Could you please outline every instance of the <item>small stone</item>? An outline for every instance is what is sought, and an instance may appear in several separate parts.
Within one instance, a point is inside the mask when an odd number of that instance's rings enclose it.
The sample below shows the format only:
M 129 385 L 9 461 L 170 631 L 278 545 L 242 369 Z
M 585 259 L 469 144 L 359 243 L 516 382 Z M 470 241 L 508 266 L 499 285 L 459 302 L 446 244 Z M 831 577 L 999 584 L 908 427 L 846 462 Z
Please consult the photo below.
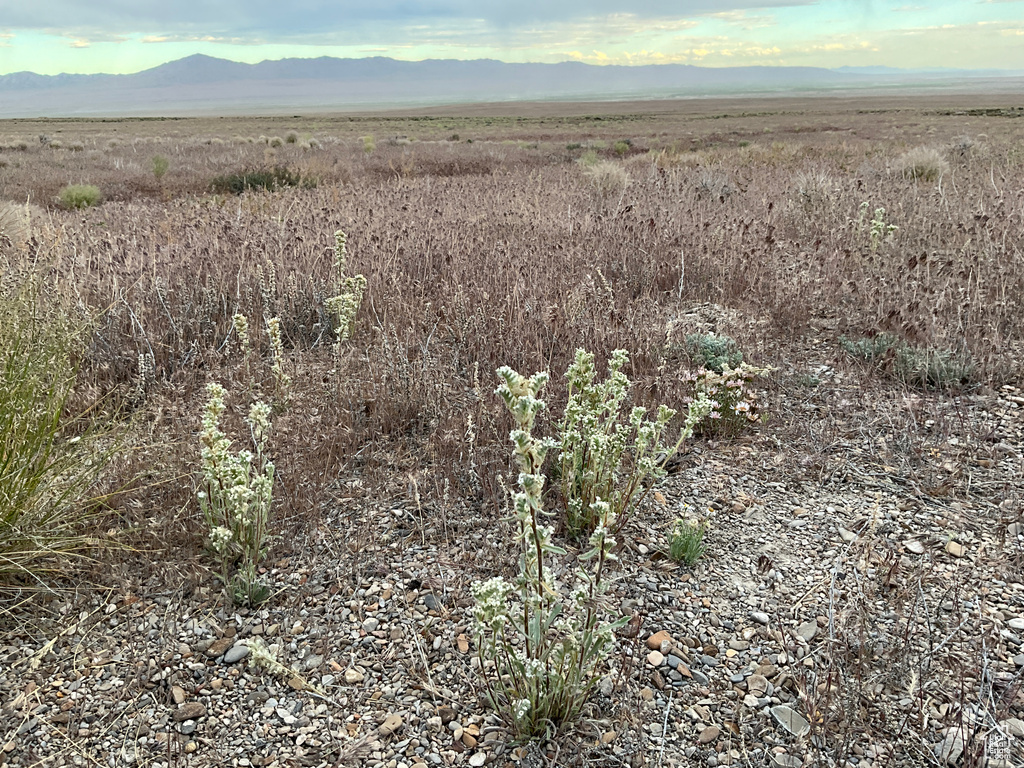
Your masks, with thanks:
M 440 717 L 442 724 L 447 725 L 455 719 L 456 713 L 452 707 L 446 706 L 442 706 L 437 708 L 437 715 Z
M 224 654 L 223 660 L 225 664 L 232 664 L 242 660 L 248 656 L 250 651 L 247 645 L 243 643 L 236 643 L 228 650 Z
M 698 737 L 698 743 L 703 745 L 711 742 L 718 738 L 721 729 L 717 726 L 712 725 L 707 727 L 702 730 Z
M 379 620 L 373 617 L 369 617 L 362 622 L 362 628 L 365 632 L 369 633 L 375 631 L 379 626 Z
M 816 621 L 810 620 L 798 626 L 796 633 L 803 641 L 809 643 L 818 632 L 818 626 Z
M 403 724 L 402 718 L 396 714 L 389 714 L 384 721 L 379 727 L 378 731 L 381 736 L 389 736 L 398 730 Z
M 750 618 L 754 621 L 762 625 L 766 625 L 770 622 L 770 618 L 768 614 L 763 612 L 754 611 L 750 613 Z
M 771 768 L 799 768 L 803 765 L 802 760 L 794 756 L 786 754 L 777 754 L 772 757 Z
M 775 676 L 778 672 L 777 668 L 772 663 L 767 663 L 760 666 L 756 669 L 756 674 L 764 677 L 770 679 Z
M 653 649 L 647 656 L 648 663 L 653 667 L 657 667 L 664 663 L 665 658 L 661 652 Z
M 609 744 L 616 738 L 617 734 L 615 731 L 609 731 L 602 734 L 601 738 L 601 742 L 605 744 Z
M 810 732 L 810 726 L 807 720 L 797 712 L 788 706 L 780 705 L 771 708 L 771 714 L 780 725 L 791 734 L 797 737 L 801 737 Z
M 173 712 L 172 719 L 176 722 L 182 722 L 188 720 L 194 720 L 205 716 L 207 711 L 205 705 L 199 702 L 190 702 L 183 705 Z
M 747 692 L 757 697 L 761 697 L 765 692 L 767 690 L 768 682 L 767 678 L 761 674 L 752 674 L 747 680 Z
M 743 640 L 738 640 L 734 639 L 729 642 L 729 649 L 739 652 L 744 651 L 749 649 L 750 645 L 749 641 Z
M 844 542 L 848 543 L 852 542 L 856 540 L 857 536 L 856 534 L 844 528 L 840 527 L 838 528 L 841 538 Z
M 216 658 L 222 655 L 235 644 L 235 640 L 231 637 L 223 637 L 213 642 L 205 651 L 205 655 L 211 658 Z
M 652 701 L 655 696 L 654 691 L 649 687 L 644 687 L 640 692 L 640 696 L 643 701 L 648 702 Z
M 190 740 L 185 746 L 185 752 L 190 754 L 195 752 L 197 750 L 198 746 L 196 742 Z
M 958 558 L 963 556 L 966 550 L 960 543 L 954 540 L 951 540 L 946 544 L 945 551 L 952 556 Z
M 1018 631 L 1024 631 L 1024 618 L 1019 617 L 1011 619 L 1007 622 L 1007 626 L 1011 629 Z
M 480 768 L 480 766 L 483 766 L 486 761 L 486 754 L 482 752 L 476 752 L 469 758 L 468 762 L 470 766 L 473 766 L 473 768 Z
M 1024 667 L 1024 654 L 1019 654 L 1013 657 L 1013 662 L 1015 666 L 1020 667 Z
M 913 539 L 909 539 L 903 542 L 905 548 L 910 552 L 917 555 L 922 555 L 925 551 L 925 547 L 919 540 Z
M 1024 738 L 1024 721 L 1017 718 L 1009 718 L 999 723 L 1000 730 L 1014 738 Z
M 294 675 L 288 679 L 287 683 L 290 688 L 294 690 L 300 691 L 306 689 L 306 683 L 304 679 L 297 675 Z
M 172 685 L 171 691 L 172 699 L 176 705 L 180 705 L 185 702 L 186 696 L 185 692 L 179 685 Z
M 662 630 L 652 635 L 646 640 L 647 647 L 651 650 L 659 650 L 664 642 L 672 640 L 671 635 L 666 630 Z
M 344 674 L 344 679 L 347 684 L 355 684 L 363 681 L 365 677 L 364 674 L 355 669 L 347 669 Z
M 477 738 L 473 735 L 465 731 L 464 731 L 461 738 L 462 742 L 466 747 L 471 749 L 476 747 L 478 743 Z
M 935 753 L 940 762 L 948 764 L 953 764 L 957 762 L 963 752 L 964 746 L 964 740 L 962 734 L 956 729 L 951 728 L 947 733 L 943 741 L 935 746 Z
M 754 709 L 758 708 L 759 704 L 758 697 L 751 694 L 745 694 L 743 701 L 744 705 L 749 708 Z

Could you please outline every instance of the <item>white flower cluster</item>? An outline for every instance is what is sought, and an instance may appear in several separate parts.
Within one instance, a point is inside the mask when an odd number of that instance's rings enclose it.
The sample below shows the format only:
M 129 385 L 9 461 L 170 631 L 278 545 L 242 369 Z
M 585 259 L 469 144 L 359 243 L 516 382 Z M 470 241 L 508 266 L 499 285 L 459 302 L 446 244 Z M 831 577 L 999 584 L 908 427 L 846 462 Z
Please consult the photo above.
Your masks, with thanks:
M 222 577 L 227 588 L 230 567 L 237 559 L 241 560 L 242 581 L 250 588 L 255 580 L 257 563 L 263 557 L 273 490 L 274 464 L 268 460 L 265 453 L 270 431 L 270 406 L 258 401 L 252 405 L 247 419 L 255 450 L 232 452 L 230 440 L 220 428 L 220 420 L 225 410 L 226 390 L 216 382 L 207 386 L 208 398 L 203 416 L 203 429 L 200 436 L 201 454 L 202 490 L 197 494 L 209 531 L 210 547 L 221 557 Z
M 335 232 L 335 253 L 334 268 L 338 291 L 337 295 L 327 298 L 325 304 L 327 310 L 335 319 L 336 327 L 335 332 L 337 344 L 349 339 L 354 328 L 355 317 L 367 286 L 367 281 L 363 275 L 345 276 L 348 258 L 347 249 L 347 236 L 341 229 Z

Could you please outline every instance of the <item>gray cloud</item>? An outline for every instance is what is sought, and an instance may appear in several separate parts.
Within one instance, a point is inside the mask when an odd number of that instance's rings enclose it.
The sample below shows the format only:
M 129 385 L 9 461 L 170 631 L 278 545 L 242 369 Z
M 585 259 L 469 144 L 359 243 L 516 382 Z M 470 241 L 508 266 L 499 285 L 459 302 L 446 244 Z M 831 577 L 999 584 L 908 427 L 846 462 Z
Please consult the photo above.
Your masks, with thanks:
M 570 23 L 613 14 L 629 14 L 642 19 L 689 18 L 706 14 L 815 4 L 815 0 L 638 0 L 629 4 L 618 0 L 450 0 L 369 0 L 333 2 L 324 0 L 225 0 L 216 3 L 208 0 L 90 0 L 36 0 L 32 2 L 6 3 L 0 27 L 9 30 L 36 30 L 80 36 L 140 33 L 159 35 L 208 35 L 234 38 L 253 37 L 268 42 L 303 42 L 303 38 L 329 38 L 338 43 L 373 44 L 382 32 L 394 35 L 395 29 L 406 25 L 483 26 L 495 32 L 516 30 L 542 23 Z

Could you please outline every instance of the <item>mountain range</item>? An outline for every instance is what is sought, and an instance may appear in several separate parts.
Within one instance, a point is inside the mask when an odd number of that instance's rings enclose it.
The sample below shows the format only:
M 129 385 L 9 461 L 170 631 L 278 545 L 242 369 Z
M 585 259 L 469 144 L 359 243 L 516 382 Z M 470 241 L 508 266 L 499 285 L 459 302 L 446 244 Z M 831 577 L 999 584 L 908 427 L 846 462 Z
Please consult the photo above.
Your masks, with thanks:
M 743 67 L 715 68 L 673 64 L 638 66 L 598 66 L 575 62 L 553 63 L 508 63 L 492 60 L 428 60 L 412 62 L 380 57 L 356 59 L 322 58 L 269 60 L 252 65 L 201 55 L 194 55 L 133 74 L 49 75 L 21 72 L 0 76 L 0 118 L 284 113 L 298 111 L 319 112 L 425 106 L 456 103 L 555 100 L 620 100 L 807 93 L 843 93 L 851 90 L 907 88 L 977 89 L 982 80 L 992 91 L 1022 90 L 1024 72 L 953 70 L 912 71 L 883 67 L 829 69 L 808 67 Z

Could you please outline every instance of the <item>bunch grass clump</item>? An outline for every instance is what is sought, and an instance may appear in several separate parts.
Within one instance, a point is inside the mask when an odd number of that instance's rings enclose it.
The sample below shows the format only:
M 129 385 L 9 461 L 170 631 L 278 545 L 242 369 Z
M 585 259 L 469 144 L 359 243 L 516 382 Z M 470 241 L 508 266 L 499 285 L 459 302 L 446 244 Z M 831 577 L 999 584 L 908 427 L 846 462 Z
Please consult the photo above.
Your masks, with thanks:
M 92 495 L 113 452 L 112 430 L 89 421 L 87 413 L 76 415 L 69 412 L 79 370 L 77 354 L 87 335 L 88 325 L 64 308 L 41 288 L 41 276 L 32 273 L 6 281 L 0 289 L 0 584 L 16 582 L 23 586 L 62 572 L 69 559 L 83 558 L 102 541 L 85 533 L 85 526 L 98 507 L 98 498 Z
M 896 169 L 905 177 L 917 180 L 935 181 L 950 171 L 950 167 L 942 152 L 932 147 L 920 146 L 909 150 L 901 155 L 896 162 Z
M 697 333 L 688 335 L 685 340 L 685 347 L 692 363 L 697 366 L 706 368 L 717 373 L 722 373 L 726 367 L 735 368 L 743 363 L 743 354 L 735 340 L 731 336 L 708 333 Z
M 687 519 L 679 519 L 675 520 L 668 536 L 669 548 L 669 555 L 674 561 L 684 563 L 688 566 L 693 566 L 706 552 L 705 536 L 710 527 L 709 522 L 705 520 Z
M 63 206 L 70 209 L 80 209 L 98 205 L 102 199 L 102 195 L 98 187 L 93 185 L 79 184 L 74 184 L 63 187 L 59 194 L 60 201 Z

